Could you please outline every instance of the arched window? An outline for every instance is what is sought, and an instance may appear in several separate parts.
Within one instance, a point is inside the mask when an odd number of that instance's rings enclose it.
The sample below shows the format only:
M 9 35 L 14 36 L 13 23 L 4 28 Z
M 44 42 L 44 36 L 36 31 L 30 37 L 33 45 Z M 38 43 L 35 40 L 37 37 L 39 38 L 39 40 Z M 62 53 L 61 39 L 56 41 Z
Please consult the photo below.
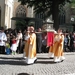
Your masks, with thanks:
M 26 17 L 26 10 L 24 6 L 23 5 L 19 5 L 16 11 L 16 17 Z
M 35 14 L 35 18 L 44 19 L 45 15 L 44 17 L 45 14 L 42 12 L 43 13 Z M 42 27 L 43 23 L 42 21 L 37 22 L 37 20 L 35 24 L 36 27 L 35 28 L 37 29 Z
M 59 15 L 59 25 L 64 25 L 65 23 L 65 11 L 62 4 L 61 6 L 60 4 L 59 8 L 59 12 L 60 10 Z

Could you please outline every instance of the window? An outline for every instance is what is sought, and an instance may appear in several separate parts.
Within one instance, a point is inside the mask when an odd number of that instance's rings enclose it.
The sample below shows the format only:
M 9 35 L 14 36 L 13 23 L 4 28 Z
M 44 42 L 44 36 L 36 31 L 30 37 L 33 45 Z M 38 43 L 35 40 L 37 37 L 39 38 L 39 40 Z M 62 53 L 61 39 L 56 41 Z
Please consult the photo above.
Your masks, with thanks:
M 17 9 L 16 16 L 17 17 L 25 17 L 26 15 L 26 11 L 24 6 L 23 5 L 19 5 Z

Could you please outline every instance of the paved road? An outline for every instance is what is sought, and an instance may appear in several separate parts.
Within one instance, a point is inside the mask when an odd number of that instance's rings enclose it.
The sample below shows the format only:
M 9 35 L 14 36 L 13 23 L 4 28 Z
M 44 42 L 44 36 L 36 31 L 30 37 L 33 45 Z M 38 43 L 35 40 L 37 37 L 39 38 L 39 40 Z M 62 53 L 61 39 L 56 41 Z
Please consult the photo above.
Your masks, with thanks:
M 38 54 L 37 53 L 37 58 L 38 58 L 36 63 L 31 65 L 27 65 L 25 64 L 23 59 L 22 58 L 22 54 L 18 54 L 14 56 L 10 55 L 0 55 L 0 75 L 75 75 L 75 52 L 73 53 L 65 53 L 64 56 L 66 57 L 65 61 L 64 61 L 60 63 L 53 63 L 53 59 L 49 59 L 48 57 L 48 53 L 44 54 L 46 53 Z

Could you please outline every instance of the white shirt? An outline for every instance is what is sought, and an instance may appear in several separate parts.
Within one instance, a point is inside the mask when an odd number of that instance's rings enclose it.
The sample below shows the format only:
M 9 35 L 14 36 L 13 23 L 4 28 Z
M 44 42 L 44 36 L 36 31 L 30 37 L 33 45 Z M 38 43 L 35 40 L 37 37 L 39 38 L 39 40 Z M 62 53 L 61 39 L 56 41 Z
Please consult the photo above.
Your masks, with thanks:
M 22 39 L 22 33 L 20 33 L 17 35 L 17 39 Z
M 5 41 L 7 41 L 7 37 L 5 33 L 3 32 L 1 33 L 0 31 L 0 38 L 1 42 L 0 40 L 0 46 L 5 46 Z
M 30 35 L 25 35 L 25 40 L 28 40 L 30 37 Z

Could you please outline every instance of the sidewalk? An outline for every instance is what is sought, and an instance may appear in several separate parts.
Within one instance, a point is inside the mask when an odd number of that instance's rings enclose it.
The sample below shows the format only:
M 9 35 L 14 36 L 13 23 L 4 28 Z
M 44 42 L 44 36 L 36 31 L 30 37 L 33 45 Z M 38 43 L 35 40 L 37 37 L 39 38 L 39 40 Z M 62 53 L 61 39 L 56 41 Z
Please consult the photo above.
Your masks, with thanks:
M 59 63 L 53 63 L 53 59 L 49 59 L 48 57 L 48 53 L 45 53 L 37 54 L 37 58 L 38 58 L 36 63 L 35 63 L 31 65 L 27 65 L 25 64 L 23 59 L 22 58 L 22 54 L 14 55 L 16 56 L 8 55 L 0 55 L 0 75 L 75 75 L 75 52 L 67 52 L 69 53 L 64 53 L 65 58 L 66 58 L 63 62 Z

